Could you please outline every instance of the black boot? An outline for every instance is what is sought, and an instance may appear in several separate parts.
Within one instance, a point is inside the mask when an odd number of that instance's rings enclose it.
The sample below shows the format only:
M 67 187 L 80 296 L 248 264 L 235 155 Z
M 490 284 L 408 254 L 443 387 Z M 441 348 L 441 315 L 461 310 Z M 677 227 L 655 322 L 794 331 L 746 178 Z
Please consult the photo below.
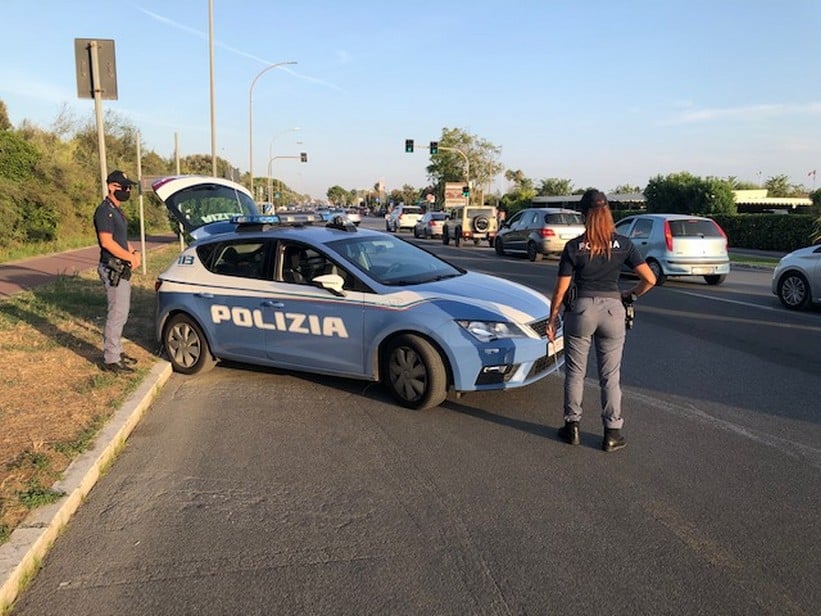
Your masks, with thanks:
M 567 443 L 573 445 L 580 445 L 580 439 L 579 422 L 566 421 L 564 426 L 558 429 L 558 436 Z
M 618 450 L 626 446 L 625 438 L 620 433 L 619 429 L 605 428 L 605 432 L 603 440 L 602 447 L 605 452 L 610 452 Z

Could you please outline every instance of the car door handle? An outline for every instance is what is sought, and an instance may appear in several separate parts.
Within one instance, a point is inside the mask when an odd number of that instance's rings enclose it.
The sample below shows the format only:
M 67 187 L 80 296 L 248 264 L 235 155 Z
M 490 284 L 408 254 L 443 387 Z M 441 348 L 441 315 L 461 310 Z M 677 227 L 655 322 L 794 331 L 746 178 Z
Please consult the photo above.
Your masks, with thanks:
M 214 295 L 211 293 L 196 293 L 195 296 L 196 297 L 207 299 L 213 299 Z
M 280 309 L 284 308 L 284 303 L 280 302 L 278 302 L 267 300 L 269 301 L 263 301 L 261 305 L 264 307 L 271 307 L 275 308 Z

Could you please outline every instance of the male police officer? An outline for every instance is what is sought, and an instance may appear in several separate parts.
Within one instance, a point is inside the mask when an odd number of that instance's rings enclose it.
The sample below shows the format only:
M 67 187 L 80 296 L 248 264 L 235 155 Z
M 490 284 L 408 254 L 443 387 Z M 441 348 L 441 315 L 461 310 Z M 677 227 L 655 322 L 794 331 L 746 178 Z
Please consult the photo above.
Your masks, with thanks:
M 96 210 L 94 216 L 94 223 L 100 249 L 100 262 L 97 270 L 106 290 L 107 300 L 107 314 L 103 337 L 104 364 L 103 369 L 117 373 L 133 372 L 132 366 L 136 363 L 136 359 L 123 353 L 121 335 L 129 314 L 131 291 L 130 279 L 131 269 L 139 267 L 141 262 L 140 254 L 127 240 L 127 221 L 120 205 L 129 199 L 131 187 L 136 183 L 129 179 L 123 171 L 115 170 L 106 177 L 108 194 Z

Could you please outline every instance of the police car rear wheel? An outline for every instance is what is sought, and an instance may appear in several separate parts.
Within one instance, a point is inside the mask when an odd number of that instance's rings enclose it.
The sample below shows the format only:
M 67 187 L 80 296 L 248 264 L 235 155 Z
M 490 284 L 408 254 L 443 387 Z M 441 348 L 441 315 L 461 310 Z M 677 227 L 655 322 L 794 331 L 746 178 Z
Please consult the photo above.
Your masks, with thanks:
M 403 334 L 390 343 L 385 355 L 385 363 L 384 382 L 397 402 L 404 407 L 420 410 L 437 406 L 447 398 L 447 373 L 440 354 L 429 342 L 417 336 Z
M 212 355 L 206 339 L 199 325 L 186 314 L 177 314 L 168 321 L 163 338 L 165 352 L 175 371 L 184 374 L 194 374 L 209 371 L 217 362 Z

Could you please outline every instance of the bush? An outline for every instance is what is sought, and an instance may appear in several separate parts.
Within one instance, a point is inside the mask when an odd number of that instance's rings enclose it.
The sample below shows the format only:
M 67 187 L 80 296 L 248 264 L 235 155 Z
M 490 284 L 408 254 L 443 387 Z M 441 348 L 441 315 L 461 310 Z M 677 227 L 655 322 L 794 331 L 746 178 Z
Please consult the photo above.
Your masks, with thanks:
M 785 252 L 790 252 L 813 243 L 812 237 L 816 220 L 812 215 L 794 214 L 784 215 L 776 214 L 740 214 L 735 216 L 725 215 L 716 215 L 711 217 L 727 232 L 730 247 Z

